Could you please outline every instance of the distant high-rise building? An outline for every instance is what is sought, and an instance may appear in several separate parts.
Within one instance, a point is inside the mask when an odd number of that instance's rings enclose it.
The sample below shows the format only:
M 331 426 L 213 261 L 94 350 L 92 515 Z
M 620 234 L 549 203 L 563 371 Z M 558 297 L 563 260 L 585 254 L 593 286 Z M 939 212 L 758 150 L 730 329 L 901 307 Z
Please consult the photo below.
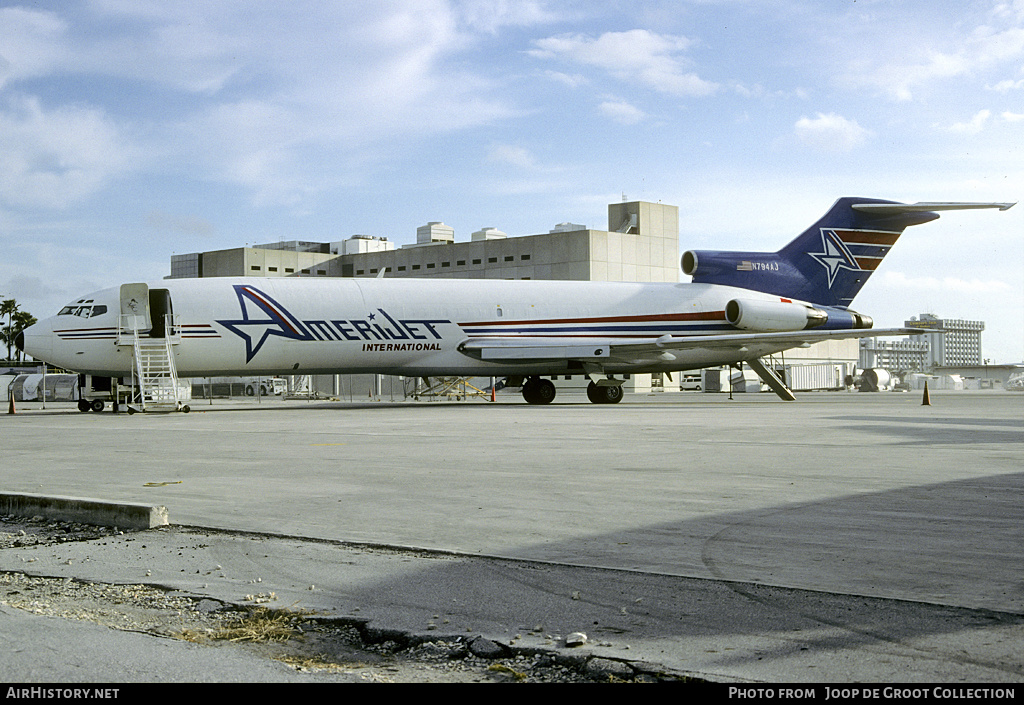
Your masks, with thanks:
M 932 314 L 923 313 L 904 322 L 904 326 L 910 328 L 938 328 L 941 332 L 927 333 L 922 336 L 929 344 L 929 350 L 925 363 L 928 368 L 939 366 L 974 365 L 982 364 L 982 351 L 981 334 L 985 327 L 984 322 L 958 319 L 942 319 Z

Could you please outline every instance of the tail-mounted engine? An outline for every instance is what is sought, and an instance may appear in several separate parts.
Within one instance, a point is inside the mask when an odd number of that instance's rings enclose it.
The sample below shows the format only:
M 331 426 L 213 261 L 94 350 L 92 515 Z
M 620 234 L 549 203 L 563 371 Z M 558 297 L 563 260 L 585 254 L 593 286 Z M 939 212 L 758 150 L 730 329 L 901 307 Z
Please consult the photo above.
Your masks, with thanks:
M 734 299 L 728 302 L 725 308 L 725 317 L 728 323 L 740 329 L 773 332 L 807 330 L 825 325 L 830 320 L 826 311 L 803 304 L 793 302 Z
M 725 308 L 725 317 L 728 323 L 740 329 L 770 332 L 797 331 L 816 328 L 833 329 L 869 329 L 874 326 L 871 318 L 853 311 L 829 307 L 816 307 L 786 300 L 772 301 L 749 299 L 733 299 L 728 302 Z

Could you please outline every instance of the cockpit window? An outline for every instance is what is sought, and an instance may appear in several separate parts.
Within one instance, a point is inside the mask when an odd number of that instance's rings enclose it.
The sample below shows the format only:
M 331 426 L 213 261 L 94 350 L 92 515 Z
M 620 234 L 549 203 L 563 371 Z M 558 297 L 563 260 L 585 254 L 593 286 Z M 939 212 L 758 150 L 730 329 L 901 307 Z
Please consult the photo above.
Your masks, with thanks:
M 105 314 L 108 308 L 106 305 L 98 305 L 93 303 L 93 300 L 79 300 L 78 302 L 65 306 L 59 311 L 58 315 L 72 315 L 84 318 L 90 318 Z

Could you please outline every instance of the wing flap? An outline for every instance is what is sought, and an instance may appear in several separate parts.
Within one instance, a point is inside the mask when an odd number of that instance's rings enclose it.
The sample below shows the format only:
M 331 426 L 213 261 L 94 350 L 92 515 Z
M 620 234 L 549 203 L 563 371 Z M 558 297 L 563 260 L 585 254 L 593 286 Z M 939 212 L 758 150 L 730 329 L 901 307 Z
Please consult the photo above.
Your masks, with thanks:
M 599 341 L 592 345 L 566 344 L 559 343 L 551 344 L 539 344 L 536 339 L 524 340 L 522 345 L 515 344 L 511 345 L 492 343 L 478 346 L 472 343 L 462 346 L 463 351 L 476 350 L 480 359 L 488 361 L 520 361 L 562 359 L 600 359 L 610 357 L 609 346 Z
M 636 364 L 642 359 L 670 361 L 672 351 L 682 352 L 697 349 L 742 351 L 747 348 L 782 350 L 829 340 L 884 336 L 919 335 L 935 331 L 930 329 L 895 328 L 889 329 L 814 330 L 767 333 L 745 333 L 651 338 L 631 340 L 608 338 L 588 338 L 586 342 L 575 339 L 525 337 L 507 338 L 472 338 L 459 345 L 459 351 L 471 357 L 492 362 L 526 362 L 544 360 L 574 360 L 584 362 L 628 361 Z M 752 353 L 756 356 L 768 353 Z

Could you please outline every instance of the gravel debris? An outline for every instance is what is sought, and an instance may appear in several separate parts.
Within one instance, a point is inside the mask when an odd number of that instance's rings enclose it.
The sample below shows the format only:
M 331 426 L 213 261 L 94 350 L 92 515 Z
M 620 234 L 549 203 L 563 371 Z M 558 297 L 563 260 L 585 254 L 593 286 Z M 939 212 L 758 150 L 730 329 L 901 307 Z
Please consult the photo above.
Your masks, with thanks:
M 249 649 L 288 665 L 300 672 L 346 673 L 371 682 L 539 682 L 544 683 L 653 682 L 663 679 L 655 674 L 637 673 L 628 663 L 534 650 L 518 653 L 515 649 L 478 636 L 425 638 L 388 631 L 385 636 L 350 618 L 340 619 L 297 610 L 270 608 L 257 599 L 248 604 L 234 604 L 144 584 L 129 585 L 96 583 L 66 578 L 40 577 L 14 572 L 0 572 L 0 603 L 35 614 L 92 622 L 112 628 L 210 645 Z M 115 528 L 56 521 L 35 517 L 0 516 L 0 550 L 33 546 L 50 546 L 72 541 L 92 541 L 125 533 Z

